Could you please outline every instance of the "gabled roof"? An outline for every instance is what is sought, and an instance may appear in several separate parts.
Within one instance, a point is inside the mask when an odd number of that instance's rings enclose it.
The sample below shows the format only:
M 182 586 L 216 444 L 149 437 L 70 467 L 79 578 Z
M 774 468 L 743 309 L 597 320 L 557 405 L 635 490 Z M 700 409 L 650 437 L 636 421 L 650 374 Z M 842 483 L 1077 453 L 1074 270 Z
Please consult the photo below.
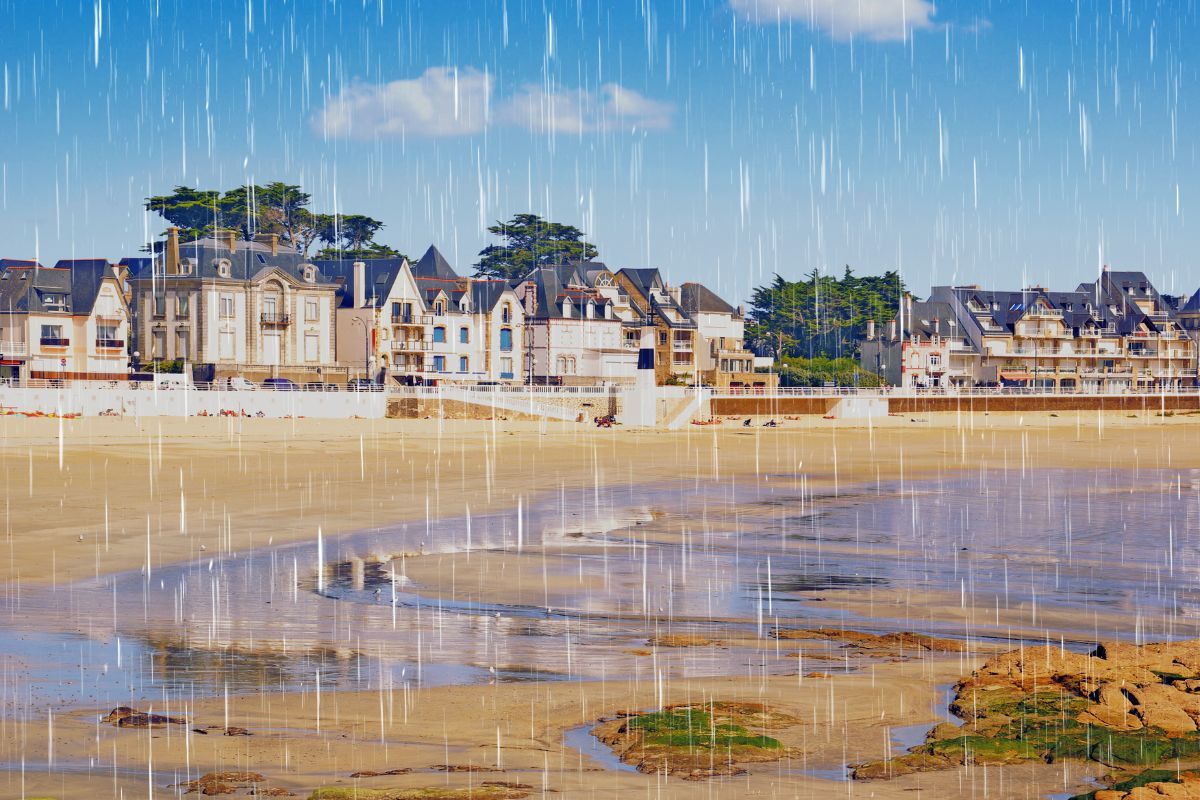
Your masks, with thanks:
M 431 245 L 419 260 L 411 266 L 413 274 L 418 277 L 447 279 L 452 280 L 460 277 L 436 247 Z
M 402 269 L 405 259 L 401 258 L 363 259 L 366 286 L 365 299 L 368 306 L 378 308 L 383 304 L 391 293 L 394 284 Z M 337 285 L 338 299 L 338 308 L 351 308 L 354 302 L 353 277 L 355 259 L 341 259 L 339 260 L 317 260 L 312 262 L 328 280 Z
M 737 315 L 737 310 L 702 284 L 693 282 L 682 284 L 681 289 L 680 305 L 687 314 L 702 313 L 713 313 Z
M 286 273 L 297 280 L 302 281 L 305 266 L 310 263 L 303 254 L 291 248 L 281 247 L 273 255 L 270 246 L 262 243 L 238 240 L 232 253 L 223 239 L 207 237 L 193 241 L 179 244 L 180 259 L 189 263 L 191 270 L 189 274 L 171 275 L 164 274 L 165 253 L 155 257 L 155 279 L 162 280 L 193 279 L 197 277 L 208 279 L 224 279 L 218 268 L 221 261 L 228 261 L 230 266 L 228 280 L 251 280 L 265 269 L 276 268 Z M 318 265 L 315 286 L 329 286 L 331 282 Z M 146 279 L 151 275 L 143 269 L 136 277 Z

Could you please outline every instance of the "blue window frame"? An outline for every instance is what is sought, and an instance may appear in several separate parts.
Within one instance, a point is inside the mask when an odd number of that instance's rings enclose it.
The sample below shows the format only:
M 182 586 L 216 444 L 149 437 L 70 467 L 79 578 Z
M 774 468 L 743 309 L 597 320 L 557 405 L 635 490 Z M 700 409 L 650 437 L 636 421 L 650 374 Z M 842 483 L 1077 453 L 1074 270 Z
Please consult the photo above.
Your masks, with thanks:
M 464 344 L 469 343 L 470 336 L 469 333 L 469 328 L 465 327 L 461 327 L 459 331 L 459 341 Z
M 436 343 L 446 343 L 446 331 L 445 327 L 439 326 L 433 329 L 433 341 Z
M 436 372 L 445 372 L 445 356 L 435 356 L 433 360 L 434 370 Z
M 464 373 L 468 372 L 468 357 L 462 355 L 459 359 L 459 372 Z
M 502 328 L 500 332 L 500 350 L 506 352 L 511 352 L 513 348 L 512 337 L 512 330 L 509 328 Z

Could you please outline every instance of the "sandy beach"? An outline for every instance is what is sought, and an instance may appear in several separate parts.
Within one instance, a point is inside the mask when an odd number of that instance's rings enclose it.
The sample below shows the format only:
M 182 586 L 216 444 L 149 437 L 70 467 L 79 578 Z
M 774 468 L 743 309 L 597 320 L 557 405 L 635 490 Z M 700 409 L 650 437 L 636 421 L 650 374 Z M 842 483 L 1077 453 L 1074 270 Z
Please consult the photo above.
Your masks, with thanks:
M 833 496 L 846 489 L 997 470 L 1013 473 L 1060 468 L 1178 472 L 1200 467 L 1200 420 L 1193 416 L 1062 414 L 901 416 L 872 421 L 788 420 L 780 428 L 742 427 L 735 421 L 676 432 L 601 430 L 578 424 L 498 421 L 326 421 L 192 418 L 177 420 L 0 418 L 0 468 L 4 508 L 0 577 L 9 600 L 130 572 L 152 577 L 169 568 L 316 540 L 318 529 L 333 548 L 342 536 L 407 522 L 438 536 L 439 521 L 526 509 L 578 491 L 599 496 L 643 486 L 750 485 L 803 478 L 805 490 Z M 814 662 L 785 672 L 779 644 L 732 611 L 716 645 L 728 654 L 725 675 L 691 675 L 686 648 L 667 654 L 643 642 L 566 640 L 579 660 L 600 653 L 650 665 L 629 678 L 532 681 L 474 680 L 464 685 L 418 686 L 380 683 L 373 692 L 331 687 L 164 698 L 153 710 L 187 717 L 188 725 L 129 731 L 96 722 L 108 709 L 80 703 L 25 704 L 0 720 L 0 797 L 169 797 L 172 785 L 216 770 L 253 770 L 302 798 L 318 786 L 463 788 L 494 780 L 528 784 L 538 797 L 1038 797 L 1051 787 L 1071 789 L 1096 772 L 1078 763 L 967 768 L 871 782 L 830 781 L 829 769 L 887 756 L 890 727 L 936 721 L 939 690 L 972 670 L 991 643 L 973 645 L 965 652 L 862 657 L 843 669 Z M 615 769 L 564 744 L 564 733 L 618 710 L 715 699 L 769 702 L 805 721 L 784 735 L 790 756 L 735 777 L 698 782 Z M 568 598 L 636 590 L 584 572 L 584 551 L 571 543 L 524 552 L 414 554 L 405 560 L 405 578 L 418 595 L 479 603 L 546 606 L 548 597 Z M 996 623 L 1028 636 L 1069 627 L 1071 613 L 1052 609 L 1032 625 L 1025 610 L 959 606 L 955 591 L 914 593 L 872 587 L 823 594 L 824 607 L 868 617 L 873 605 L 902 606 L 910 625 L 965 619 L 976 625 L 995 612 Z M 678 508 L 638 532 L 644 542 L 675 546 L 700 525 Z M 386 610 L 342 611 L 337 624 L 379 631 Z M 203 724 L 244 727 L 255 735 L 243 737 L 187 733 Z M 18 685 L 30 659 L 5 661 L 5 692 Z M 351 772 L 403 769 L 404 775 L 351 779 Z M 437 771 L 445 764 L 500 771 Z M 26 608 L 9 621 L 36 625 Z M 46 625 L 69 628 L 72 622 L 56 615 Z M 1124 623 L 1096 612 L 1097 625 Z M 760 508 L 749 519 L 770 519 Z

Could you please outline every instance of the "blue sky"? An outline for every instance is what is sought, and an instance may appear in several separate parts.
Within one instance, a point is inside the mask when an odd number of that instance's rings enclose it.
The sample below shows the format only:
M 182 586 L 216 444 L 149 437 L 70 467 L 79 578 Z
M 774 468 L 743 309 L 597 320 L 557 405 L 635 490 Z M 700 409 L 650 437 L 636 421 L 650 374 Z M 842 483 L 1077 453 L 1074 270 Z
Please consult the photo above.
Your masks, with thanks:
M 142 212 L 141 199 L 180 183 L 221 188 L 280 179 L 305 185 L 318 209 L 371 214 L 387 223 L 380 238 L 415 257 L 432 241 L 465 273 L 494 221 L 528 210 L 585 228 L 610 266 L 659 266 L 673 282 L 700 278 L 736 302 L 776 272 L 792 279 L 814 269 L 875 273 L 898 266 L 919 295 L 936 283 L 1045 284 L 1066 289 L 1093 276 L 1102 264 L 1146 270 L 1166 291 L 1193 291 L 1200 282 L 1194 263 L 1200 239 L 1189 219 L 1199 199 L 1196 144 L 1197 14 L 1194 2 L 949 2 L 937 7 L 926 0 L 508 0 L 483 2 L 374 0 L 87 0 L 79 2 L 0 0 L 0 179 L 0 255 L 55 258 L 130 255 L 164 224 Z

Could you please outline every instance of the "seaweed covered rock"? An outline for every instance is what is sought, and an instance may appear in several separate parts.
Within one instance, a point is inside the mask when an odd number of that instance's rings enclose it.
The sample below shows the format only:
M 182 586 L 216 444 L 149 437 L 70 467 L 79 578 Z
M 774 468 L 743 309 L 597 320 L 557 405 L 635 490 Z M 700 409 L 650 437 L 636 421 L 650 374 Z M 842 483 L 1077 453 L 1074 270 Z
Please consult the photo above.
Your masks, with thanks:
M 855 771 L 856 778 L 869 779 L 945 768 L 963 764 L 1003 764 L 1035 759 L 1051 762 L 1067 758 L 1091 760 L 1119 769 L 1153 766 L 1174 759 L 1196 759 L 1200 755 L 1200 641 L 1140 645 L 1104 643 L 1087 655 L 1054 647 L 1023 648 L 994 657 L 956 686 L 951 711 L 964 722 L 957 728 L 939 724 L 920 747 L 897 758 L 861 765 Z
M 594 730 L 594 735 L 613 750 L 623 762 L 634 765 L 640 772 L 669 774 L 688 780 L 700 780 L 715 776 L 739 774 L 745 771 L 742 764 L 775 761 L 789 753 L 782 743 L 764 732 L 798 725 L 801 720 L 758 703 L 714 702 L 706 704 L 670 706 L 658 712 L 632 714 L 604 722 Z

